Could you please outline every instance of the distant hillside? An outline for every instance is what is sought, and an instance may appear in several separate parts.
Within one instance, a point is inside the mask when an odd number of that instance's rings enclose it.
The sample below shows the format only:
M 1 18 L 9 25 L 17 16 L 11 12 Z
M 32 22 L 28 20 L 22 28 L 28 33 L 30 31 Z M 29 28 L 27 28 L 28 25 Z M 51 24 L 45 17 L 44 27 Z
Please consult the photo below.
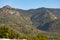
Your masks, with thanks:
M 59 29 L 60 31 L 60 9 L 44 8 L 31 9 L 27 10 L 13 8 L 8 5 L 5 6 L 1 8 L 0 9 L 0 27 L 5 25 L 9 26 L 12 30 L 18 33 L 20 33 L 24 35 L 31 35 L 36 36 L 38 34 L 43 34 L 47 36 L 51 39 L 50 37 L 52 36 L 54 40 L 55 38 L 54 34 L 55 35 L 58 36 L 59 35 L 60 37 L 59 33 L 60 33 Z M 56 36 L 57 40 L 59 39 L 59 37 L 57 38 Z M 56 33 L 57 33 L 57 34 L 56 35 Z M 34 36 L 34 38 L 35 38 L 35 37 Z

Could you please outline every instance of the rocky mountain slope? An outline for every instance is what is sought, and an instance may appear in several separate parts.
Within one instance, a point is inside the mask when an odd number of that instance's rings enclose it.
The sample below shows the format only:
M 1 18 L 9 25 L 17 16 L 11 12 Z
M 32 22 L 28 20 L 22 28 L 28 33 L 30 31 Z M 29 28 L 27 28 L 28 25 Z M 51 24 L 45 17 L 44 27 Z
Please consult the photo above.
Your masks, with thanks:
M 53 36 L 52 33 L 53 32 L 54 33 L 58 33 L 56 35 L 60 33 L 59 29 L 60 31 L 60 15 L 59 17 L 60 13 L 60 9 L 56 9 L 46 8 L 41 8 L 35 9 L 25 10 L 13 8 L 8 5 L 6 6 L 5 6 L 1 8 L 0 9 L 0 26 L 7 25 L 11 27 L 11 29 L 19 33 L 24 34 L 33 34 L 31 35 L 40 34 L 38 33 L 44 34 L 50 36 L 49 33 L 50 31 L 52 36 Z
M 24 14 L 16 9 L 11 7 L 7 5 L 7 6 L 2 7 L 4 8 L 0 8 L 0 26 L 7 25 L 11 26 L 12 29 L 21 33 L 26 34 L 36 34 L 41 32 L 43 32 L 39 30 L 34 27 L 33 28 L 34 24 L 33 26 L 32 23 L 28 15 L 27 17 L 26 14 Z
M 57 19 L 59 19 L 59 17 L 58 18 L 56 14 L 54 14 L 54 12 L 53 12 L 54 10 L 53 9 L 48 9 L 48 8 L 38 8 L 39 9 L 21 10 L 21 9 L 16 9 L 9 6 L 9 5 L 7 5 L 1 8 L 0 8 L 0 25 L 3 25 L 6 24 L 11 26 L 18 26 L 17 29 L 20 29 L 18 27 L 23 26 L 24 29 L 24 27 L 27 28 L 28 31 L 28 26 L 30 28 L 31 27 L 32 29 L 34 28 L 38 30 L 48 31 L 48 29 L 50 29 L 51 26 L 52 25 L 52 21 L 54 21 L 57 20 L 56 22 L 58 21 Z M 57 9 L 55 9 L 56 11 Z M 52 10 L 52 11 L 51 11 Z M 57 12 L 56 12 L 57 13 Z M 51 25 L 50 24 L 51 24 Z M 50 26 L 49 26 L 50 25 Z M 55 28 L 55 27 L 54 28 Z

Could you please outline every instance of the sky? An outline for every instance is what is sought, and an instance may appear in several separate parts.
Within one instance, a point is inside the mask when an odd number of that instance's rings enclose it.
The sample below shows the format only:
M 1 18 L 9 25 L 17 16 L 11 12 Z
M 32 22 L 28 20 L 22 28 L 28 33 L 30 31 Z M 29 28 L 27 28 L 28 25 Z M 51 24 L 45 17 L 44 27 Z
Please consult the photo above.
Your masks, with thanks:
M 60 0 L 0 0 L 0 8 L 6 5 L 9 5 L 14 8 L 25 9 L 25 10 L 30 9 L 34 9 L 43 7 L 50 8 L 60 8 Z

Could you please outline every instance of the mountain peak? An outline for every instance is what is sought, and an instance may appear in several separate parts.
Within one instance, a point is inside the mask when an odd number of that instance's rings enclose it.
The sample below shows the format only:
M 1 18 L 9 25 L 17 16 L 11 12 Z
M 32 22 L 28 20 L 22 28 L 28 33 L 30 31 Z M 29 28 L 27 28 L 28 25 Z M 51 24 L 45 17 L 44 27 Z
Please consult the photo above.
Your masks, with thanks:
M 2 8 L 11 8 L 11 6 L 7 5 Z

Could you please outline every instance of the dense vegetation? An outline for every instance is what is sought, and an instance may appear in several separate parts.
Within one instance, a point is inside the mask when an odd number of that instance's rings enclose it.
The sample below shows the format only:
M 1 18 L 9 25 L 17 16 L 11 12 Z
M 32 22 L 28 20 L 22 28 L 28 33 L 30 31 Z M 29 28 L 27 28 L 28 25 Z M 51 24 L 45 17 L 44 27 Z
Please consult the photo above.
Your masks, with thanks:
M 19 33 L 18 35 L 15 31 L 11 30 L 8 26 L 1 26 L 0 29 L 0 38 L 19 38 Z
M 35 40 L 48 40 L 48 37 L 44 36 L 40 34 L 36 34 L 36 36 L 33 36 L 29 34 L 30 35 L 26 34 L 19 34 L 11 29 L 9 26 L 0 26 L 0 38 L 8 38 L 13 39 L 14 38 L 18 39 L 22 39 Z

